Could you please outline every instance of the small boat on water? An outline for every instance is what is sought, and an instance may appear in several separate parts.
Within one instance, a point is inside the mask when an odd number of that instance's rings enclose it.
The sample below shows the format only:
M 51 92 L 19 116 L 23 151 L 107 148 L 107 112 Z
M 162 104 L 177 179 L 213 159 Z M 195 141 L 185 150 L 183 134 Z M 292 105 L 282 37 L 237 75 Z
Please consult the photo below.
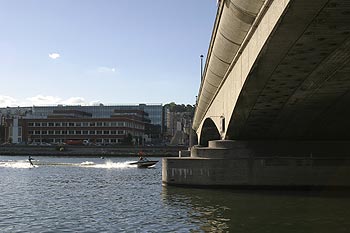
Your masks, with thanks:
M 159 161 L 152 160 L 154 161 L 150 160 L 146 159 L 147 158 L 143 158 L 141 159 L 136 162 L 129 163 L 129 165 L 137 165 L 138 168 L 147 168 L 156 164 Z

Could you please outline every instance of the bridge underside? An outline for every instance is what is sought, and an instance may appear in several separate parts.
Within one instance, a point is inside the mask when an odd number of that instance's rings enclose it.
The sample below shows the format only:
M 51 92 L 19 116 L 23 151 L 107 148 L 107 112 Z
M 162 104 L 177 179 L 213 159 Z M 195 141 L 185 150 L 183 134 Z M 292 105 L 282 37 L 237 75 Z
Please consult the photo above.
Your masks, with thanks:
M 243 42 L 248 41 L 232 62 L 220 81 L 212 100 L 204 79 L 194 121 L 194 127 L 199 135 L 201 146 L 196 146 L 191 149 L 191 158 L 163 158 L 163 183 L 169 185 L 220 185 L 240 187 L 244 186 L 267 187 L 292 187 L 336 186 L 350 187 L 350 159 L 348 153 L 350 144 L 350 0 L 293 0 L 287 1 L 265 0 L 263 8 L 270 3 L 275 6 L 268 9 L 258 25 L 255 34 Z M 218 119 L 226 119 L 220 126 Z M 219 136 L 228 140 L 214 140 Z M 273 32 L 264 34 L 267 28 Z M 283 8 L 276 7 L 279 3 Z M 216 50 L 218 56 L 220 50 Z
M 310 140 L 325 139 L 329 140 L 340 139 L 350 139 L 350 29 L 350 1 L 346 0 L 320 1 L 313 1 L 293 0 L 290 4 L 288 9 L 276 26 L 275 30 L 259 55 L 244 85 L 235 107 L 225 138 L 242 140 L 259 139 L 303 139 Z

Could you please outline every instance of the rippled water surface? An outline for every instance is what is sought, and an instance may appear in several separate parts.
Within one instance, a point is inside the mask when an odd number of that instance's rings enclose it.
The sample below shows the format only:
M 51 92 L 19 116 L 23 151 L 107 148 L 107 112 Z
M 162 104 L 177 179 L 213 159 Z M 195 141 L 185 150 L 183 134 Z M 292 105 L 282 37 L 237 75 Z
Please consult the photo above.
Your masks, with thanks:
M 14 156 L 16 157 L 0 156 L 0 232 L 187 232 L 345 232 L 350 232 L 350 199 L 348 194 L 342 193 L 318 192 L 319 193 L 214 190 L 162 187 L 161 182 L 161 158 L 155 158 L 160 161 L 154 168 L 146 169 L 140 169 L 127 164 L 134 160 L 130 158 L 111 158 L 107 159 L 93 158 L 87 158 L 37 157 L 36 167 L 32 168 L 29 164 L 26 157 Z

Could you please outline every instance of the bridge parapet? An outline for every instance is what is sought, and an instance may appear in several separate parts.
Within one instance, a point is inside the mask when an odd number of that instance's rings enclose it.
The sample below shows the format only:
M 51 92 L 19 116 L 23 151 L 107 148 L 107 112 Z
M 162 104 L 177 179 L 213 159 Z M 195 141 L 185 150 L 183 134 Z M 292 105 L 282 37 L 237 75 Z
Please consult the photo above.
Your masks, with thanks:
M 230 66 L 238 52 L 259 13 L 260 13 L 264 2 L 270 2 L 263 0 L 228 0 L 224 1 L 221 1 L 219 6 L 216 20 L 209 49 L 202 82 L 198 97 L 197 106 L 195 114 L 195 120 L 192 128 L 197 129 L 207 109 L 219 88 Z

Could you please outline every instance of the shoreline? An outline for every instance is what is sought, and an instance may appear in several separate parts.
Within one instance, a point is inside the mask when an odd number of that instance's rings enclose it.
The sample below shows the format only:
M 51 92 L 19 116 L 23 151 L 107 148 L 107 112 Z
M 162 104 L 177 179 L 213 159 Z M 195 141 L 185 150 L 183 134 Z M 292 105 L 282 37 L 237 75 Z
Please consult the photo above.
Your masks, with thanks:
M 129 146 L 131 147 L 123 146 L 64 146 L 65 150 L 63 151 L 59 151 L 56 146 L 40 146 L 18 145 L 8 145 L 4 146 L 0 146 L 0 155 L 5 156 L 60 156 L 67 157 L 71 156 L 84 157 L 82 156 L 91 157 L 138 157 L 141 150 L 143 155 L 147 157 L 178 157 L 179 151 L 187 148 L 180 146 L 168 147 L 170 146 L 154 147 L 139 147 Z

